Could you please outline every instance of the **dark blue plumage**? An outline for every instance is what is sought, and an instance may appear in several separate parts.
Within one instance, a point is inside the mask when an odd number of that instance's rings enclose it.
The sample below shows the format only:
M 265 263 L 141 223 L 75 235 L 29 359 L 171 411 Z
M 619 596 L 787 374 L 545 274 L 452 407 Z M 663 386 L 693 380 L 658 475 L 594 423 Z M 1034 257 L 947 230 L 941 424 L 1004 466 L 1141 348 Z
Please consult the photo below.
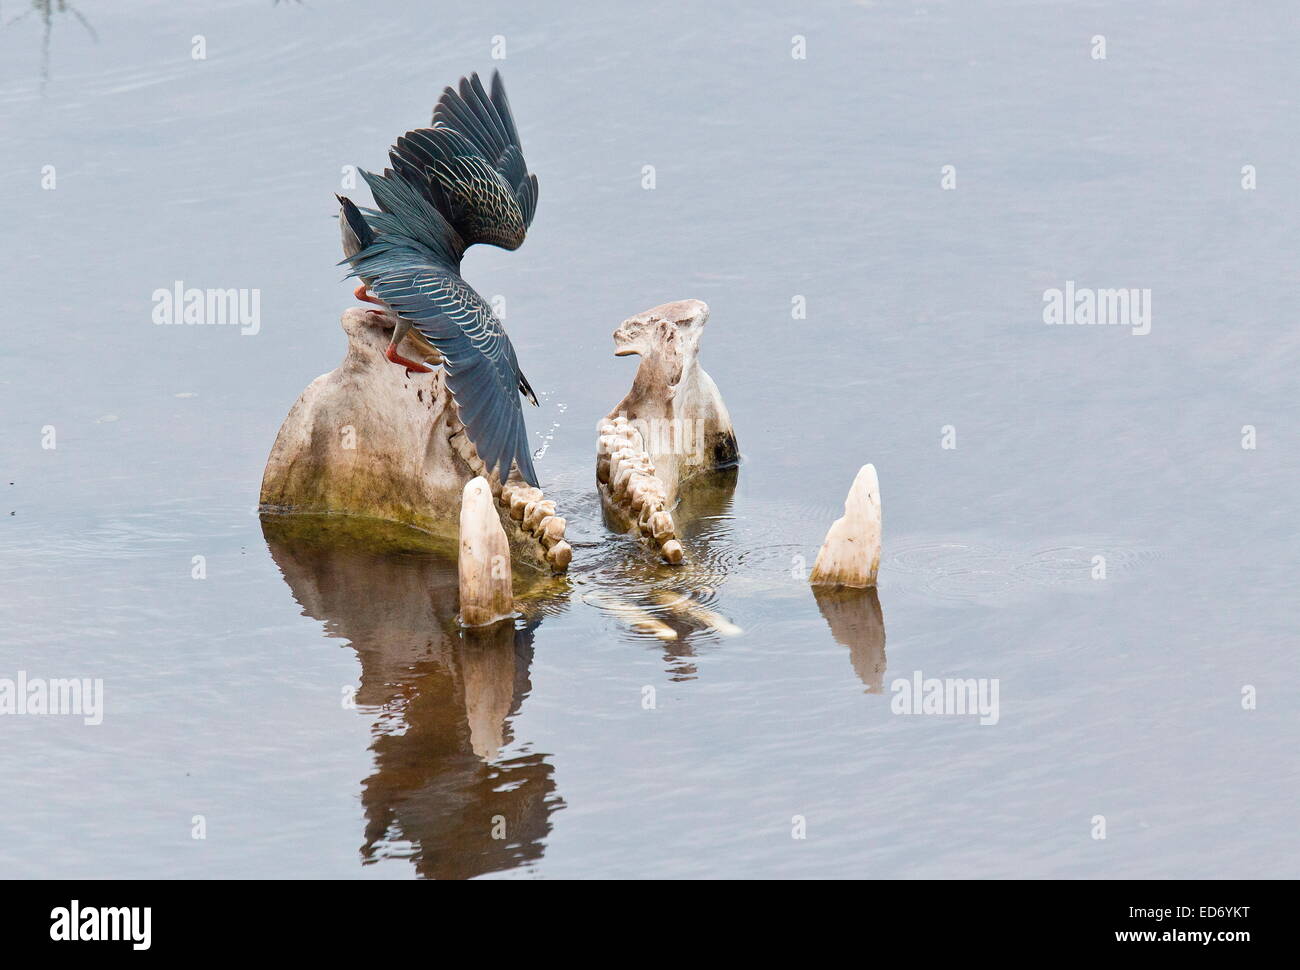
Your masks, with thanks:
M 499 76 L 494 73 L 490 97 L 475 74 L 461 80 L 457 91 L 447 87 L 434 110 L 432 127 L 405 133 L 390 150 L 391 167 L 381 175 L 362 171 L 378 209 L 363 209 L 341 198 L 346 260 L 357 277 L 400 318 L 388 354 L 400 363 L 394 348 L 412 326 L 442 354 L 448 386 L 456 402 L 460 419 L 486 466 L 505 482 L 513 462 L 529 485 L 539 484 L 531 459 L 519 395 L 537 400 L 519 367 L 511 340 L 485 300 L 460 277 L 461 256 L 470 244 L 485 243 L 512 250 L 522 244 L 537 203 L 537 179 L 526 170 L 516 127 Z

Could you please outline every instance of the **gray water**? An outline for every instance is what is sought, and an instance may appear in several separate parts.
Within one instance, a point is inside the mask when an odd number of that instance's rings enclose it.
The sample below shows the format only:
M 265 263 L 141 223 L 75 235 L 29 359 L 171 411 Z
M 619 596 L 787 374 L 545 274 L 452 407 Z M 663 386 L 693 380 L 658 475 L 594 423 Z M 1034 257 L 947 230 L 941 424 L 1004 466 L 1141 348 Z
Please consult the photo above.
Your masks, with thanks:
M 68 716 L 0 716 L 0 876 L 1192 877 L 1300 875 L 1296 630 L 1297 336 L 1298 21 L 1293 3 L 1090 3 L 630 4 L 605 12 L 555 5 L 328 2 L 102 3 L 0 5 L 5 334 L 0 371 L 0 676 L 103 678 L 103 724 Z M 507 296 L 507 325 L 542 408 L 528 413 L 544 485 L 566 515 L 576 552 L 568 583 L 527 605 L 514 629 L 479 639 L 455 631 L 455 564 L 397 529 L 380 537 L 333 522 L 260 520 L 255 507 L 262 468 L 280 422 L 302 388 L 343 356 L 338 314 L 353 301 L 340 273 L 334 199 L 346 164 L 380 167 L 392 137 L 425 121 L 441 87 L 468 71 L 502 69 L 541 194 L 537 219 L 519 252 L 472 249 L 463 273 L 482 294 Z M 612 358 L 611 330 L 635 311 L 690 296 L 712 307 L 701 358 L 730 406 L 744 458 L 736 478 L 698 489 L 686 529 L 690 566 L 675 572 L 603 527 L 592 489 L 595 420 L 625 393 L 636 364 Z M 885 529 L 878 595 L 817 599 L 801 577 L 863 462 L 879 469 Z M 185 286 L 260 289 L 259 331 L 153 324 L 153 291 Z M 1043 292 L 1065 286 L 1150 289 L 1151 328 L 1044 325 Z M 634 632 L 600 603 L 683 589 L 745 630 L 733 638 L 675 619 L 676 643 Z M 895 679 L 996 678 L 999 719 L 893 714 Z

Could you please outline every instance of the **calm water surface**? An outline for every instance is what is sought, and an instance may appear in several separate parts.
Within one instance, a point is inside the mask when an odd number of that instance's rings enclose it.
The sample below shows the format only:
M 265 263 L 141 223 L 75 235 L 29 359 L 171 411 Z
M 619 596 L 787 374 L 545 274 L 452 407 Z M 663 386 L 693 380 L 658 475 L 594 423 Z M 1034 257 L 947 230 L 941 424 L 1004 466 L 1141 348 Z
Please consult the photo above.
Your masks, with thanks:
M 802 6 L 631 4 L 621 13 L 480 3 L 442 19 L 428 3 L 78 2 L 74 12 L 12 2 L 0 7 L 0 182 L 4 187 L 4 353 L 0 363 L 0 675 L 104 678 L 105 723 L 36 716 L 0 718 L 0 874 L 11 876 L 1298 876 L 1300 872 L 1296 619 L 1297 368 L 1299 27 L 1293 4 L 888 2 Z M 567 517 L 576 557 L 567 583 L 524 603 L 516 629 L 476 638 L 455 631 L 455 563 L 406 533 L 311 520 L 261 522 L 255 508 L 262 466 L 280 422 L 302 388 L 343 356 L 335 203 L 343 165 L 380 166 L 392 137 L 425 121 L 440 88 L 464 72 L 502 67 L 542 199 L 529 241 L 518 253 L 472 250 L 464 274 L 482 293 L 507 296 L 508 326 L 543 408 L 528 415 L 544 483 Z M 732 411 L 745 460 L 738 473 L 689 496 L 688 567 L 673 572 L 603 528 L 592 489 L 594 421 L 625 393 L 635 363 L 612 358 L 611 330 L 634 311 L 688 296 L 711 304 L 702 357 Z M 817 598 L 799 577 L 865 461 L 880 470 L 886 538 L 878 595 Z M 1066 284 L 1152 290 L 1152 332 L 1042 324 L 1043 291 Z M 890 683 L 914 675 L 998 679 L 1000 721 L 892 715 Z M 260 330 L 153 325 L 151 293 L 184 285 L 261 289 Z M 611 596 L 642 603 L 655 590 L 686 591 L 745 630 L 732 638 L 675 618 L 675 643 L 636 633 L 605 606 Z M 940 189 L 941 166 L 956 166 L 956 190 Z M 507 60 L 490 60 L 493 36 L 506 37 Z

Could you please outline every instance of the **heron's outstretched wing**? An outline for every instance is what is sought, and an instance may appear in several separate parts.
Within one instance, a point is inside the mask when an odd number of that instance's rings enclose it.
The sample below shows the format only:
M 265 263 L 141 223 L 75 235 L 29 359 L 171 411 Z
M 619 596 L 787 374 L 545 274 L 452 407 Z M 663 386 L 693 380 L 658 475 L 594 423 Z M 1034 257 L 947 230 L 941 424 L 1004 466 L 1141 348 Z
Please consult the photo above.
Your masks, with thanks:
M 504 482 L 508 478 L 512 460 L 529 485 L 539 484 L 529 451 L 519 392 L 526 385 L 509 338 L 485 301 L 459 275 L 431 266 L 385 273 L 371 284 L 377 296 L 414 325 L 443 355 L 447 384 L 458 406 L 460 419 L 484 464 Z
M 513 249 L 521 245 L 536 210 L 537 178 L 528 172 L 515 124 L 499 75 L 494 73 L 491 97 L 485 91 L 476 73 L 460 81 L 459 90 L 447 87 L 434 110 L 432 127 L 406 132 L 389 151 L 394 170 L 410 181 L 424 186 L 426 195 L 442 212 L 467 244 L 482 242 Z
M 535 176 L 528 173 L 518 132 L 499 72 L 494 71 L 491 84 L 491 96 L 486 93 L 476 73 L 460 80 L 458 90 L 447 87 L 434 109 L 432 123 L 454 129 L 470 140 L 510 187 L 520 206 L 526 226 L 531 224 L 537 199 L 537 181 Z

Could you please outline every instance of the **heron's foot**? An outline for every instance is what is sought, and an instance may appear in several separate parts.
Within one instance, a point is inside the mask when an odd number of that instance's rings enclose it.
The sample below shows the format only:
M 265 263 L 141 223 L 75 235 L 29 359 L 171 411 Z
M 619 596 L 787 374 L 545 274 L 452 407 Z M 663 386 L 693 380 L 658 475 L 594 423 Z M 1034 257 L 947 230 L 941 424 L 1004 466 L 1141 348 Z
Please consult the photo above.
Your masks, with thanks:
M 391 345 L 387 349 L 385 355 L 388 360 L 393 363 L 404 367 L 409 371 L 420 373 L 429 373 L 433 369 L 403 357 L 397 353 L 395 346 Z
M 371 303 L 382 306 L 384 305 L 380 300 L 372 296 L 368 293 L 367 288 L 363 282 L 354 289 L 354 297 L 360 301 Z

